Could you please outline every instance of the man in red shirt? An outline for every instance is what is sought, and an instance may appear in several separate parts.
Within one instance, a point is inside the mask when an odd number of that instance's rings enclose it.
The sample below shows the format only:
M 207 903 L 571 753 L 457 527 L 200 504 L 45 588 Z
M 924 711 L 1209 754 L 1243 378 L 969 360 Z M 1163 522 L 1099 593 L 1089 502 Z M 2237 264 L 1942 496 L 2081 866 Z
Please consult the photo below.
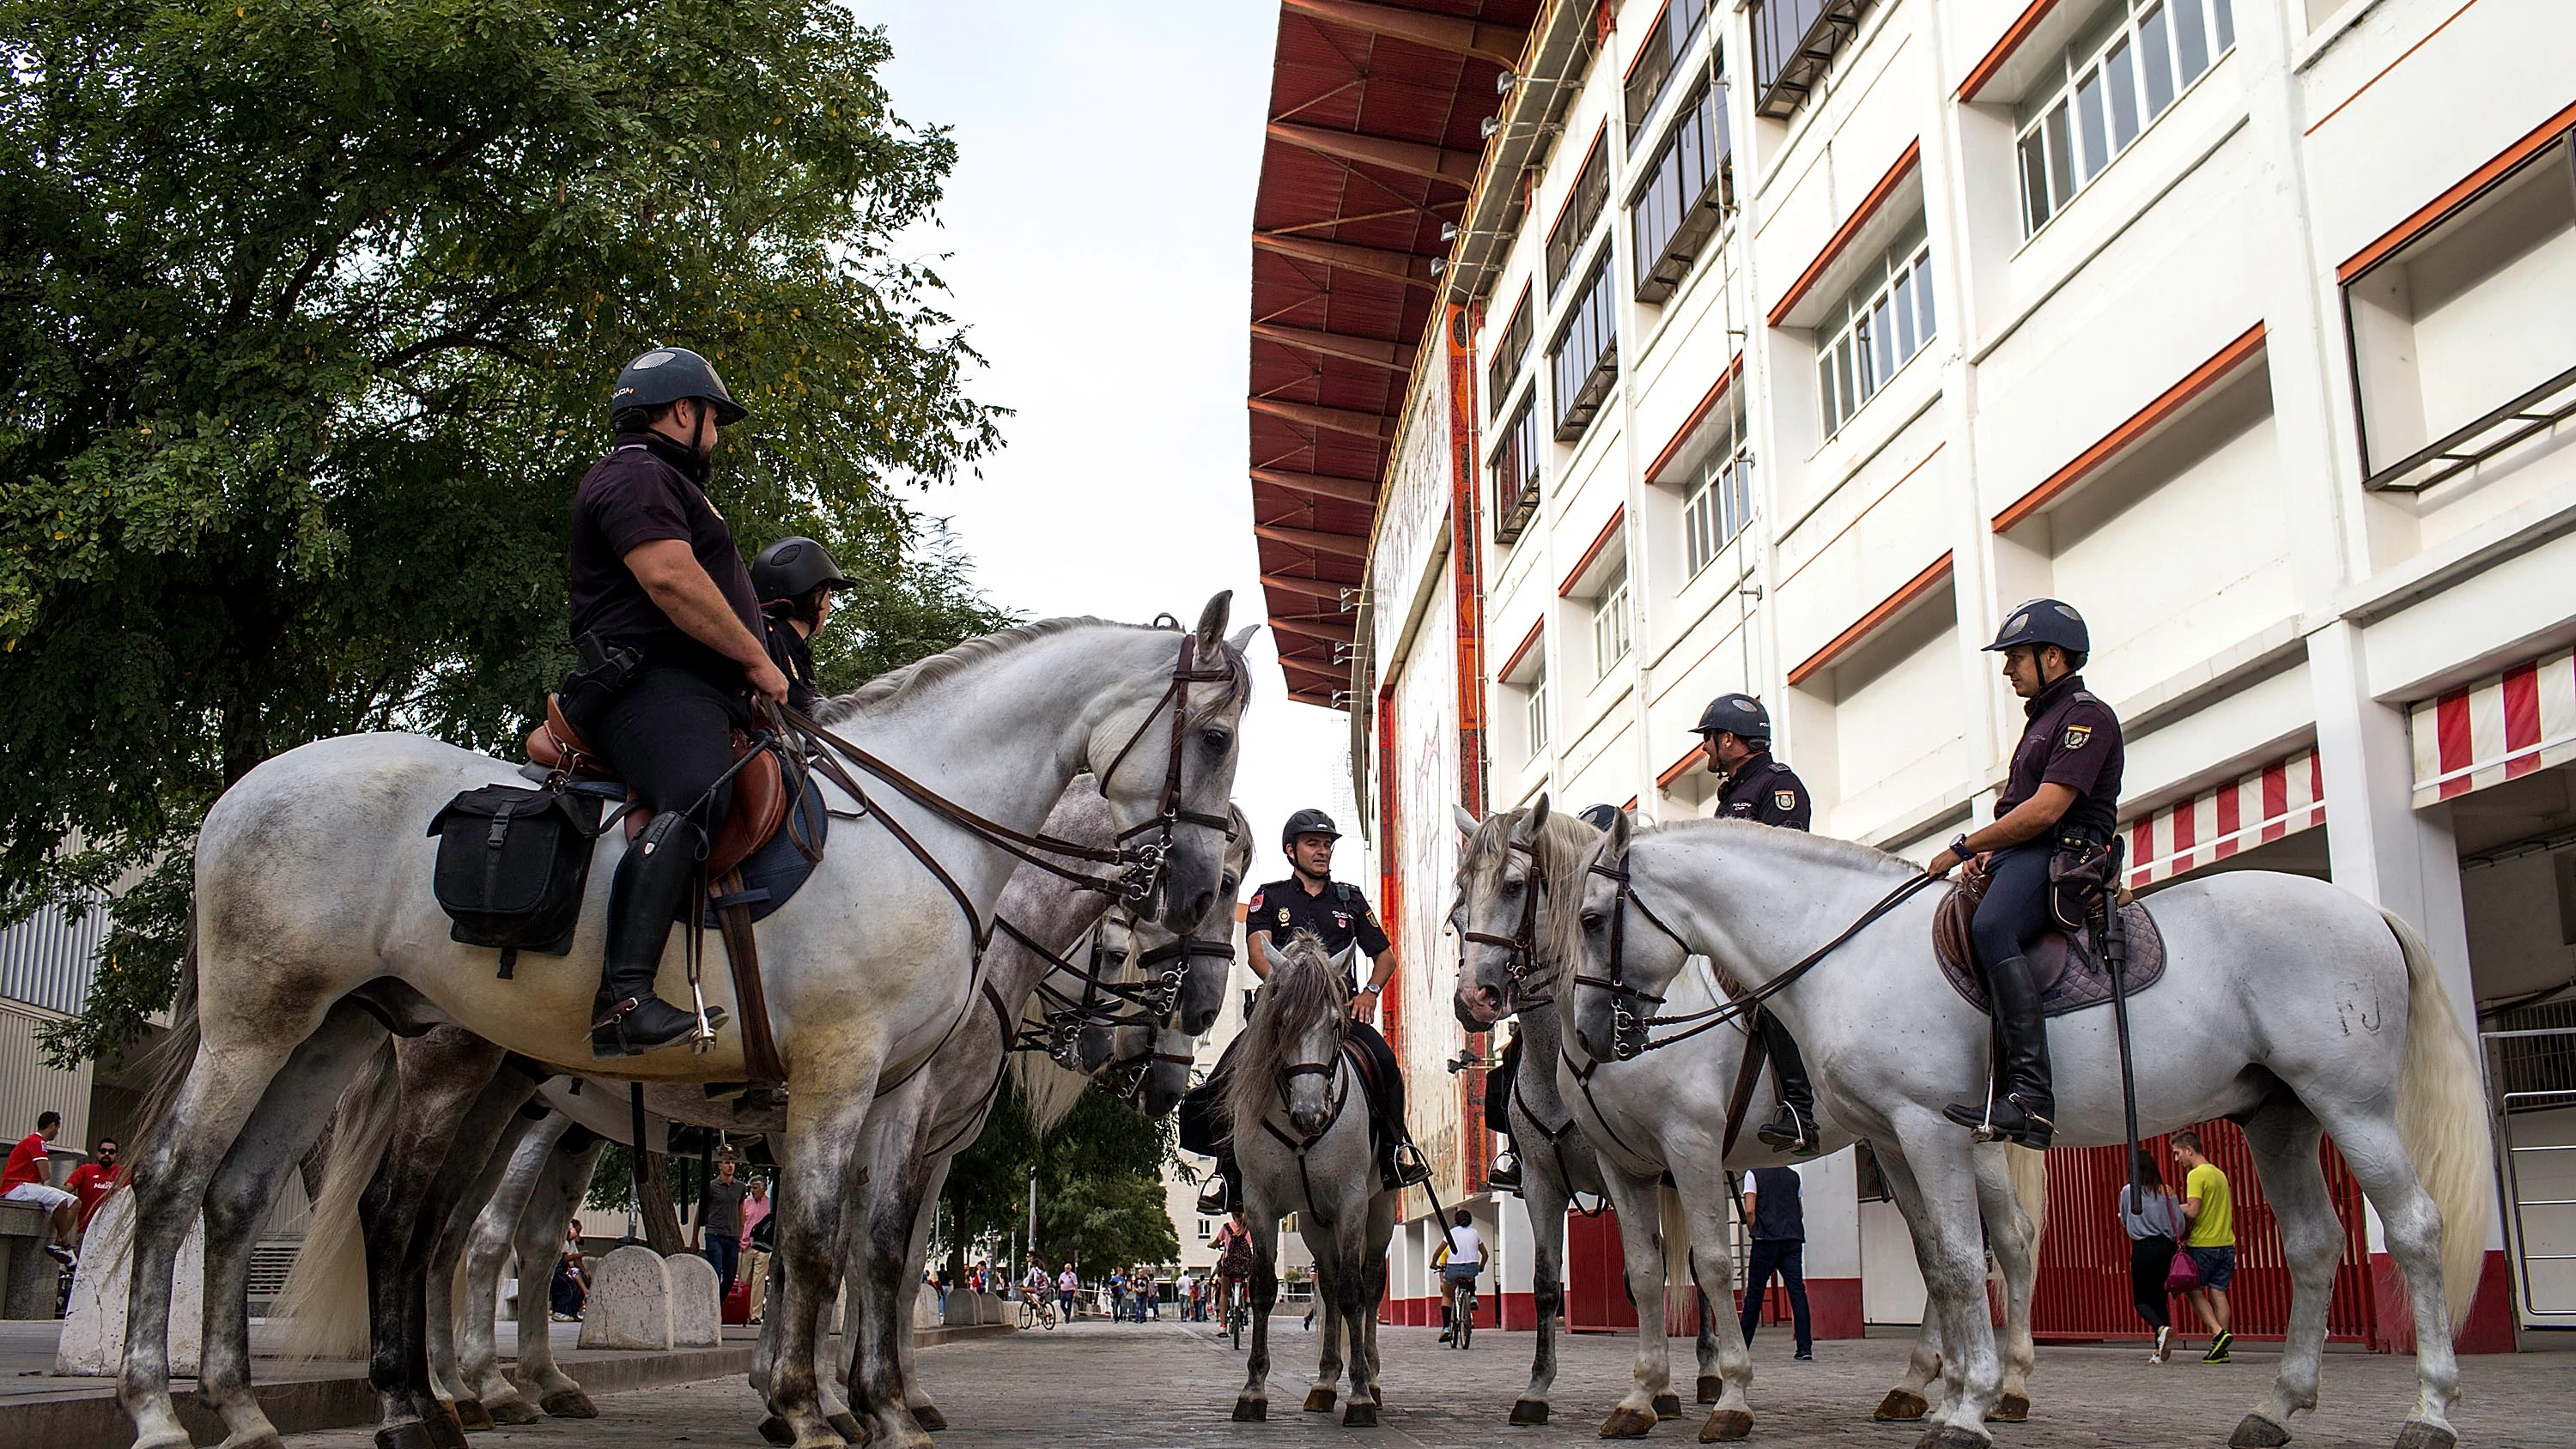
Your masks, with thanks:
M 73 1195 L 44 1181 L 49 1171 L 48 1145 L 60 1130 L 60 1113 L 46 1110 L 38 1119 L 36 1131 L 17 1143 L 0 1172 L 0 1201 L 36 1206 L 50 1212 L 54 1241 L 47 1245 L 47 1252 L 68 1268 L 76 1262 L 72 1247 L 77 1238 L 79 1223 L 78 1201 Z
M 99 1206 L 122 1180 L 123 1170 L 118 1159 L 119 1145 L 111 1139 L 103 1139 L 97 1144 L 93 1159 L 75 1168 L 66 1180 L 66 1187 L 78 1198 L 79 1226 L 84 1234 Z

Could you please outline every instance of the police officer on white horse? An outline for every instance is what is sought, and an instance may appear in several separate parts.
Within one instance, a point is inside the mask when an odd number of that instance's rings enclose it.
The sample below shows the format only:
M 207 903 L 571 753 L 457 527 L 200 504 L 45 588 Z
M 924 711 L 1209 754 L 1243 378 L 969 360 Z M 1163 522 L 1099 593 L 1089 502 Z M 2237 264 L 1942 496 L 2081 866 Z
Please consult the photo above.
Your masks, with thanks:
M 1755 697 L 1739 693 L 1719 696 L 1707 706 L 1695 730 L 1702 737 L 1709 771 L 1721 779 L 1717 816 L 1800 831 L 1811 830 L 1813 796 L 1793 770 L 1770 754 L 1772 729 L 1767 710 Z M 1771 1011 L 1756 1014 L 1763 1047 L 1770 1059 L 1781 1099 L 1778 1113 L 1758 1130 L 1759 1139 L 1770 1147 L 1800 1157 L 1817 1155 L 1822 1146 L 1814 1115 L 1815 1096 L 1797 1045 L 1784 1022 Z
M 613 1059 L 677 1044 L 695 1032 L 698 1018 L 657 998 L 654 987 L 667 938 L 730 799 L 731 731 L 752 727 L 751 694 L 782 700 L 789 684 L 769 655 L 756 593 L 730 530 L 703 490 L 720 430 L 747 417 L 706 359 L 684 348 L 656 348 L 626 366 L 611 393 L 615 446 L 581 480 L 573 500 L 569 546 L 570 629 L 582 664 L 559 691 L 566 720 L 657 813 L 620 859 L 611 894 L 603 974 L 592 1030 L 593 1056 Z M 710 1027 L 722 1020 L 721 1008 L 708 1009 Z
M 2100 848 L 2114 839 L 2124 759 L 2121 725 L 2109 706 L 2086 690 L 2079 672 L 2089 655 L 2089 630 L 2078 611 L 2056 599 L 2036 599 L 2015 609 L 1987 651 L 2005 654 L 2003 673 L 2025 704 L 2027 723 L 1990 825 L 1959 836 L 1925 867 L 1937 878 L 1968 859 L 1983 856 L 1990 881 L 1971 924 L 1974 950 L 1987 979 L 2002 1050 L 1990 1119 L 1986 1105 L 1951 1104 L 1944 1114 L 1962 1125 L 2043 1150 L 2053 1137 L 2053 1087 L 2045 1023 L 2025 956 L 2025 944 L 2055 925 L 2050 912 L 2051 858 L 2059 848 Z

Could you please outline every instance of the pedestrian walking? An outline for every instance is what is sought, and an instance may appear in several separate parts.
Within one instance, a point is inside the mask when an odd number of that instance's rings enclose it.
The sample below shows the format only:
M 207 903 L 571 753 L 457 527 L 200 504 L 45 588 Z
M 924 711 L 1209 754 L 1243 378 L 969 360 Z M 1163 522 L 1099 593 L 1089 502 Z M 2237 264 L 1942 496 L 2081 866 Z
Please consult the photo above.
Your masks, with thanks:
M 1111 1319 L 1114 1324 L 1125 1320 L 1128 1294 L 1128 1280 L 1123 1270 L 1113 1269 L 1107 1283 L 1111 1304 Z
M 2147 1362 L 2161 1365 L 2169 1360 L 2172 1333 L 2166 1281 L 2187 1226 L 2180 1203 L 2166 1186 L 2155 1157 L 2144 1149 L 2137 1150 L 2138 1191 L 2133 1199 L 2131 1187 L 2119 1188 L 2116 1201 L 2120 1220 L 2132 1242 L 2131 1273 L 2134 1304 L 2142 1318 L 2155 1330 L 2154 1346 Z
M 730 1153 L 716 1162 L 716 1178 L 703 1187 L 695 1233 L 700 1241 L 695 1245 L 717 1273 L 721 1296 L 729 1295 L 739 1272 L 742 1236 L 744 1231 L 743 1207 L 748 1194 L 748 1185 L 736 1180 L 737 1162 Z
M 1076 1317 L 1076 1299 L 1080 1289 L 1080 1283 L 1073 1261 L 1067 1260 L 1058 1276 L 1056 1281 L 1061 1321 L 1069 1325 Z
M 2196 1133 L 2188 1129 L 2174 1133 L 2171 1140 L 2176 1160 L 2186 1168 L 2181 1208 L 2188 1226 L 2182 1244 L 2197 1269 L 2203 1286 L 2189 1295 L 2190 1304 L 2213 1337 L 2203 1363 L 2228 1363 L 2233 1339 L 2228 1294 L 2236 1261 L 2230 1182 L 2223 1171 L 2210 1162 Z
M 1803 1277 L 1803 1211 L 1800 1174 L 1788 1167 L 1753 1168 L 1742 1207 L 1751 1235 L 1750 1270 L 1739 1323 L 1747 1345 L 1753 1340 L 1769 1284 L 1775 1274 L 1782 1280 L 1792 1307 L 1796 1361 L 1813 1360 L 1810 1312 Z

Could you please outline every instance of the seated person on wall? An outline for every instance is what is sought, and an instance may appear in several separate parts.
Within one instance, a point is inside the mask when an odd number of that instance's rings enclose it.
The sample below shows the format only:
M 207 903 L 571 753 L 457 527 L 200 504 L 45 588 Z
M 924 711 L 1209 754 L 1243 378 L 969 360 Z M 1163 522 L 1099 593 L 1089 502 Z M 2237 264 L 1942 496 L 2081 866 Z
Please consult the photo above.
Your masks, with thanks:
M 1326 812 L 1308 808 L 1291 815 L 1282 832 L 1282 847 L 1292 863 L 1292 876 L 1257 889 L 1246 908 L 1247 948 L 1253 972 L 1266 978 L 1269 958 L 1264 946 L 1282 944 L 1299 929 L 1315 933 L 1328 953 L 1337 954 L 1355 941 L 1373 965 L 1367 984 L 1353 993 L 1350 1037 L 1366 1054 L 1381 1085 L 1374 1125 L 1382 1182 L 1390 1189 L 1426 1181 L 1429 1173 L 1416 1154 L 1397 1151 L 1410 1140 L 1405 1124 L 1403 1083 L 1393 1051 L 1370 1020 L 1397 965 L 1396 952 L 1359 887 L 1331 879 L 1331 860 L 1338 833 Z M 1183 1149 L 1216 1156 L 1217 1170 L 1199 1200 L 1199 1213 L 1214 1217 L 1240 1201 L 1240 1178 L 1230 1141 L 1216 1136 L 1208 1117 L 1218 1083 L 1224 1078 L 1232 1057 L 1231 1046 L 1207 1081 L 1184 1098 L 1178 1122 Z
M 0 1169 L 0 1201 L 39 1208 L 47 1214 L 50 1235 L 44 1250 L 67 1268 L 73 1266 L 81 1218 L 78 1197 L 45 1181 L 50 1169 L 49 1144 L 60 1131 L 60 1113 L 49 1110 L 39 1114 L 35 1131 L 17 1143 L 7 1157 L 5 1169 Z

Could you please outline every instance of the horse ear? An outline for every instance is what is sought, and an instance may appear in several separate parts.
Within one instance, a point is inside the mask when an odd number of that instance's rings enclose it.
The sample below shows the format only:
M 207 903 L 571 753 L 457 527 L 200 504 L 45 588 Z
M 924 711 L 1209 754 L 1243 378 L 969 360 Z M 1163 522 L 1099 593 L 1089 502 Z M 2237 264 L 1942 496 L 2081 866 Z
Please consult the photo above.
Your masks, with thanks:
M 1213 595 L 1204 608 L 1195 631 L 1201 651 L 1212 649 L 1221 641 L 1230 611 L 1231 590 L 1225 590 Z
M 1615 817 L 1608 835 L 1608 844 L 1603 854 L 1605 859 L 1624 859 L 1631 842 L 1633 831 L 1633 817 L 1626 811 L 1619 811 Z
M 1346 946 L 1332 957 L 1331 964 L 1337 972 L 1347 973 L 1357 955 L 1358 949 L 1356 940 Z
M 1453 803 L 1453 822 L 1461 834 L 1472 837 L 1478 829 L 1480 824 L 1476 817 L 1461 806 Z
M 1270 972 L 1275 973 L 1286 965 L 1286 959 L 1273 942 L 1273 932 L 1260 932 L 1262 950 Z
M 1533 839 L 1538 838 L 1548 821 L 1550 812 L 1550 797 L 1543 791 L 1537 798 L 1530 809 L 1527 821 L 1529 835 Z
M 1227 646 L 1234 653 L 1238 655 L 1242 654 L 1260 627 L 1258 622 L 1243 627 L 1227 639 Z

